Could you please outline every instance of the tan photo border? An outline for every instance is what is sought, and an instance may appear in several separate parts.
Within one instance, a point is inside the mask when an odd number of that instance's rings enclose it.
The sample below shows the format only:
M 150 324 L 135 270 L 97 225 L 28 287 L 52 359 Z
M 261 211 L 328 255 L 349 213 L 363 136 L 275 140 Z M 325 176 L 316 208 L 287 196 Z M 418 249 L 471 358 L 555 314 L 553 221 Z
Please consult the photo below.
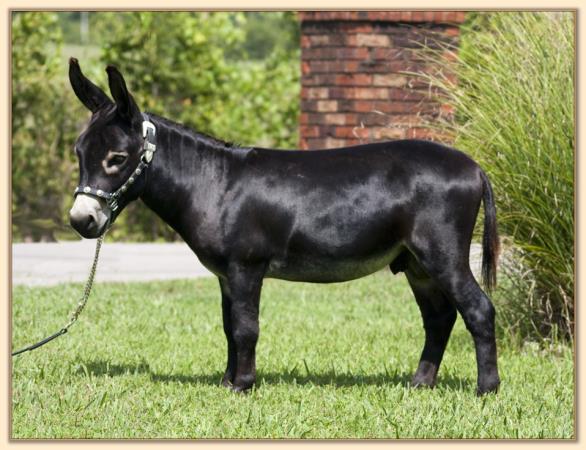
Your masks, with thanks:
M 581 344 L 582 333 L 579 324 L 583 324 L 584 314 L 580 304 L 580 289 L 576 288 L 576 341 L 575 362 L 576 390 L 575 405 L 576 409 L 575 430 L 577 440 L 550 440 L 545 442 L 504 440 L 484 441 L 449 440 L 428 442 L 403 440 L 398 442 L 390 440 L 368 441 L 190 441 L 141 441 L 137 440 L 115 441 L 94 440 L 48 441 L 9 441 L 9 413 L 11 405 L 9 378 L 11 348 L 10 344 L 11 244 L 10 119 L 10 51 L 9 32 L 11 9 L 36 10 L 189 10 L 205 9 L 224 10 L 313 10 L 330 9 L 347 10 L 366 9 L 443 10 L 552 9 L 576 9 L 576 37 L 577 75 L 582 74 L 583 63 L 578 50 L 584 50 L 584 34 L 580 27 L 584 17 L 580 2 L 576 0 L 558 2 L 537 0 L 531 1 L 465 1 L 437 2 L 414 0 L 407 2 L 372 0 L 362 2 L 341 0 L 313 2 L 299 0 L 280 3 L 268 0 L 238 1 L 219 0 L 199 2 L 180 0 L 168 0 L 164 2 L 153 0 L 105 0 L 84 2 L 67 0 L 44 1 L 34 0 L 8 0 L 2 4 L 0 58 L 2 107 L 0 111 L 0 205 L 0 291 L 2 310 L 2 331 L 0 337 L 3 358 L 0 369 L 0 446 L 21 449 L 49 446 L 55 448 L 90 445 L 94 448 L 105 448 L 120 445 L 166 448 L 184 445 L 218 449 L 235 446 L 247 448 L 267 448 L 275 446 L 292 449 L 318 445 L 351 447 L 364 446 L 371 448 L 404 448 L 415 449 L 421 446 L 434 445 L 444 446 L 475 445 L 505 447 L 535 445 L 540 447 L 575 446 L 580 444 L 584 429 L 583 410 L 583 387 L 578 376 L 582 374 L 578 363 L 582 364 L 586 352 Z M 583 279 L 586 274 L 578 260 L 584 249 L 578 230 L 586 201 L 584 195 L 580 195 L 580 173 L 584 172 L 584 157 L 580 157 L 582 142 L 580 131 L 585 129 L 585 121 L 579 110 L 584 96 L 584 88 L 580 89 L 580 79 L 576 79 L 577 86 L 576 111 L 575 224 L 575 261 L 575 280 Z

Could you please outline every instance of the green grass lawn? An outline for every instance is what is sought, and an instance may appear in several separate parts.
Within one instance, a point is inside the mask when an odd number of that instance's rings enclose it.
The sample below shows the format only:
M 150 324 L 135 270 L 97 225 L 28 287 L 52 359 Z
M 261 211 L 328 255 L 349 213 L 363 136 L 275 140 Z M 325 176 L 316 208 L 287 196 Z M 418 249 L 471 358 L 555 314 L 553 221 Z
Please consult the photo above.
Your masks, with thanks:
M 438 386 L 434 390 L 408 388 L 422 348 L 423 330 L 419 312 L 403 277 L 382 273 L 349 283 L 322 285 L 265 280 L 261 305 L 261 333 L 257 351 L 258 385 L 250 394 L 236 394 L 218 385 L 225 366 L 225 339 L 222 331 L 220 297 L 217 281 L 211 278 L 188 281 L 96 285 L 85 311 L 67 335 L 33 352 L 12 359 L 12 438 L 500 438 L 573 438 L 574 432 L 573 358 L 571 349 L 563 346 L 545 353 L 534 346 L 515 347 L 504 337 L 499 340 L 499 359 L 502 384 L 498 395 L 475 397 L 476 367 L 472 340 L 459 317 L 440 371 Z M 13 349 L 21 348 L 61 328 L 81 293 L 81 284 L 43 288 L 13 288 Z

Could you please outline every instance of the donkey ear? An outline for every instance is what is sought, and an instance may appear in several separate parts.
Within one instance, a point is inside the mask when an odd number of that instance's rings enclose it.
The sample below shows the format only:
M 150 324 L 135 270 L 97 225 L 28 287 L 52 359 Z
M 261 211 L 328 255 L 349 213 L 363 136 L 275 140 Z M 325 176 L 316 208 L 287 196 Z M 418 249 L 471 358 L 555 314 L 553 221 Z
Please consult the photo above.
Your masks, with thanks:
M 98 87 L 83 75 L 78 62 L 77 58 L 70 58 L 69 63 L 69 77 L 71 85 L 76 95 L 83 104 L 93 113 L 104 106 L 112 103 L 108 96 Z
M 110 91 L 116 103 L 119 114 L 124 118 L 132 122 L 140 117 L 140 110 L 136 104 L 132 96 L 127 89 L 125 81 L 122 75 L 115 66 L 109 65 L 106 69 L 108 76 Z

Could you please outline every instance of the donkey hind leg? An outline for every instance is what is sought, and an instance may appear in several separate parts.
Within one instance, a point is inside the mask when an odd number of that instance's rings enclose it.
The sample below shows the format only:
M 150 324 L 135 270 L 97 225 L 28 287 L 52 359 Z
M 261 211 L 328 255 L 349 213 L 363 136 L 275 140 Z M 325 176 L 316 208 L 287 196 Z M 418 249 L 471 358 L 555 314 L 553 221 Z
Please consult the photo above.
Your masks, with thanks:
M 237 392 L 246 391 L 252 387 L 256 378 L 255 349 L 259 333 L 259 303 L 263 277 L 265 272 L 262 268 L 239 265 L 232 265 L 228 271 L 227 278 L 221 280 L 224 329 L 228 345 L 228 359 L 226 371 L 223 379 L 222 384 Z
M 425 333 L 425 341 L 418 367 L 411 381 L 412 387 L 435 386 L 438 371 L 457 315 L 455 306 L 451 303 L 437 286 L 432 279 L 426 276 L 421 276 L 421 271 L 416 269 L 410 264 L 412 268 L 405 271 L 409 283 L 421 312 Z
M 460 257 L 448 251 L 444 251 L 441 255 L 432 255 L 421 252 L 414 252 L 420 265 L 453 304 L 461 315 L 467 328 L 474 340 L 477 363 L 477 395 L 497 391 L 500 383 L 497 365 L 497 356 L 495 332 L 495 310 L 491 301 L 479 286 L 470 269 L 467 254 L 459 251 Z

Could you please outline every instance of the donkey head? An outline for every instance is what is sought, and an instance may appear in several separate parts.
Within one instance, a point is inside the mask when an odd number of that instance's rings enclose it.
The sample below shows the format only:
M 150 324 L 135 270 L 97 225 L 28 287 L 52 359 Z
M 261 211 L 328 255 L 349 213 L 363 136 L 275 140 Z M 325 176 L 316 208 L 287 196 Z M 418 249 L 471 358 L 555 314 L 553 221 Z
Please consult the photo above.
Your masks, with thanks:
M 131 177 L 140 160 L 142 147 L 142 117 L 139 109 L 127 88 L 123 76 L 114 66 L 107 66 L 109 86 L 114 102 L 98 87 L 84 76 L 76 59 L 72 57 L 69 62 L 69 77 L 71 85 L 77 97 L 93 113 L 86 128 L 76 140 L 75 149 L 79 164 L 79 184 L 81 191 L 77 193 L 70 214 L 70 224 L 84 238 L 97 238 L 105 232 L 110 223 L 126 204 L 137 198 L 141 191 L 144 181 L 144 176 L 131 186 L 118 201 L 118 207 L 115 212 L 108 204 L 106 197 L 100 194 L 115 192 Z

